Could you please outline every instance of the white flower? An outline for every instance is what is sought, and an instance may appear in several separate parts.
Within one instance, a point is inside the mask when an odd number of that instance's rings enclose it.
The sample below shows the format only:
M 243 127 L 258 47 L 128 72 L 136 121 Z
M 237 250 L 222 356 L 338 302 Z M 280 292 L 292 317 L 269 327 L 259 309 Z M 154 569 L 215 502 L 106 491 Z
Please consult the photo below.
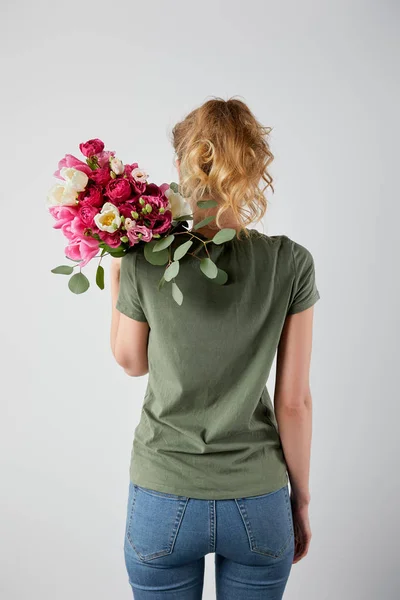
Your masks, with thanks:
M 75 169 L 71 167 L 63 167 L 60 171 L 61 176 L 66 180 L 68 187 L 72 188 L 78 192 L 84 191 L 87 185 L 88 181 L 88 176 L 83 172 L 79 170 Z
M 106 202 L 103 206 L 100 213 L 94 216 L 94 220 L 97 226 L 100 230 L 105 231 L 110 233 L 114 233 L 120 226 L 121 222 L 120 214 L 118 208 L 110 202 Z
M 113 157 L 110 160 L 110 164 L 111 170 L 117 175 L 121 175 L 124 171 L 124 166 L 121 160 L 117 158 Z
M 136 220 L 133 220 L 129 218 L 126 218 L 124 222 L 124 224 L 126 231 L 127 231 L 136 225 Z
M 173 218 L 176 218 L 180 216 L 185 215 L 191 214 L 192 211 L 182 195 L 173 191 L 171 188 L 166 190 L 165 195 L 168 199 L 169 203 L 169 207 L 172 213 Z
M 75 205 L 77 200 L 78 192 L 65 183 L 54 185 L 50 190 L 47 196 L 47 204 L 51 206 L 52 205 Z
M 134 168 L 131 172 L 131 175 L 136 181 L 141 182 L 146 182 L 148 177 L 149 176 L 147 172 L 142 169 L 138 168 Z

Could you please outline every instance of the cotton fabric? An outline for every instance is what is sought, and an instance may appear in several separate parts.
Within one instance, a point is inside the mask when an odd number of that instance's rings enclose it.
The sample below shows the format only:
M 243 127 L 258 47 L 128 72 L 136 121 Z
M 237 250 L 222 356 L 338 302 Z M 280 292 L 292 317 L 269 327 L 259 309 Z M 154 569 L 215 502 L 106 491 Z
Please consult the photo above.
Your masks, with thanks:
M 243 234 L 221 245 L 207 243 L 207 249 L 211 259 L 229 275 L 225 285 L 219 285 L 201 273 L 199 257 L 207 256 L 202 249 L 197 256 L 187 255 L 180 260 L 180 270 L 175 280 L 184 295 L 180 306 L 172 298 L 170 281 L 157 288 L 166 267 L 148 264 L 140 244 L 121 259 L 120 287 L 116 308 L 129 317 L 149 324 L 148 356 L 149 374 L 140 420 L 135 430 L 130 465 L 130 478 L 133 483 L 153 490 L 201 499 L 230 499 L 272 492 L 287 484 L 288 476 L 273 406 L 266 385 L 286 317 L 311 307 L 321 297 L 316 283 L 314 258 L 307 248 L 284 235 L 269 236 L 251 228 L 248 240 Z M 176 236 L 172 250 L 189 239 L 188 233 Z M 189 251 L 193 253 L 201 242 L 197 240 Z M 193 232 L 204 241 L 204 235 Z

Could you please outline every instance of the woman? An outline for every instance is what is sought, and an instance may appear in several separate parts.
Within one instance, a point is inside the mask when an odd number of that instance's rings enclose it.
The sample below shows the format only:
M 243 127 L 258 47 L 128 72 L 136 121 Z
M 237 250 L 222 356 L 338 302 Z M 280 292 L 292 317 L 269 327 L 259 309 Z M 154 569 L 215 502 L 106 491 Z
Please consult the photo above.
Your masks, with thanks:
M 193 227 L 210 214 L 217 218 L 193 232 L 216 265 L 228 273 L 228 282 L 218 286 L 199 272 L 199 256 L 194 251 L 182 260 L 177 280 L 185 298 L 180 306 L 172 299 L 169 286 L 156 287 L 166 267 L 148 264 L 140 247 L 111 265 L 113 310 L 111 336 L 113 355 L 129 376 L 149 375 L 140 422 L 135 431 L 132 454 L 125 538 L 125 559 L 130 583 L 136 600 L 197 600 L 202 597 L 205 554 L 215 553 L 216 587 L 218 600 L 282 599 L 292 565 L 307 555 L 311 536 L 308 514 L 311 429 L 311 399 L 309 376 L 312 339 L 313 306 L 319 298 L 312 254 L 303 246 L 284 235 L 268 236 L 246 225 L 263 217 L 267 208 L 263 191 L 273 184 L 267 168 L 273 158 L 267 139 L 269 129 L 262 127 L 246 105 L 238 99 L 207 101 L 172 129 L 181 189 L 193 212 Z M 273 407 L 265 384 L 277 350 L 277 372 Z M 210 242 L 217 230 L 227 227 L 236 229 L 237 236 L 221 245 Z M 197 200 L 216 199 L 216 208 L 198 208 Z

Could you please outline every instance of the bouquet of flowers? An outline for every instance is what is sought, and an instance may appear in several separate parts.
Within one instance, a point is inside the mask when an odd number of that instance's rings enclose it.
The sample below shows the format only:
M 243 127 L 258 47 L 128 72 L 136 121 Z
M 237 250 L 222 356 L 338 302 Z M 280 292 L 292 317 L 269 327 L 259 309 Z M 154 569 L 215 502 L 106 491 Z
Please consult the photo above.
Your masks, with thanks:
M 153 265 L 167 265 L 158 285 L 158 289 L 167 282 L 171 282 L 172 297 L 181 305 L 184 297 L 175 280 L 179 272 L 179 262 L 187 253 L 198 257 L 201 272 L 216 283 L 223 284 L 227 281 L 227 273 L 217 267 L 210 257 L 207 248 L 208 243 L 222 244 L 236 235 L 235 229 L 227 228 L 219 230 L 212 239 L 206 241 L 194 234 L 216 217 L 208 215 L 189 232 L 187 221 L 193 219 L 188 206 L 180 192 L 180 186 L 175 182 L 158 185 L 148 182 L 148 173 L 136 164 L 125 164 L 111 151 L 104 150 L 104 143 L 98 139 L 92 139 L 78 146 L 85 159 L 85 162 L 68 153 L 59 163 L 57 171 L 53 175 L 61 181 L 52 187 L 48 194 L 47 203 L 50 212 L 56 221 L 53 227 L 62 230 L 68 241 L 65 251 L 65 256 L 76 264 L 59 266 L 51 270 L 57 274 L 71 275 L 68 284 L 70 290 L 77 294 L 85 292 L 90 286 L 89 280 L 82 272 L 82 268 L 95 257 L 99 259 L 96 274 L 96 285 L 104 290 L 104 269 L 101 264 L 103 257 L 108 254 L 114 257 L 122 257 L 139 245 L 144 245 L 144 256 Z M 218 204 L 213 200 L 196 202 L 199 208 L 208 208 Z M 188 240 L 178 245 L 173 243 L 181 235 L 189 236 Z M 196 238 L 201 244 L 194 252 L 189 252 Z M 203 249 L 206 255 L 201 258 L 197 255 Z

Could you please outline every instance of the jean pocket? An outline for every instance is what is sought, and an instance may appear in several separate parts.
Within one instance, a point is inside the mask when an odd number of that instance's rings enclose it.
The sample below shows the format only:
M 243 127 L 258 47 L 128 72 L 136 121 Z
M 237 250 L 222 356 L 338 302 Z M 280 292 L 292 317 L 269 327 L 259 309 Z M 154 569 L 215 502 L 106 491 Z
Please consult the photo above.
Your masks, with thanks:
M 187 503 L 189 498 L 177 495 L 159 492 L 131 483 L 130 493 L 131 497 L 127 521 L 126 532 L 127 539 L 141 561 L 153 560 L 172 553 Z
M 294 533 L 292 513 L 290 499 L 287 485 L 276 491 L 263 495 L 236 499 L 235 501 L 243 521 L 249 541 L 251 551 L 257 553 L 277 558 L 283 555 L 285 551 L 294 537 Z

